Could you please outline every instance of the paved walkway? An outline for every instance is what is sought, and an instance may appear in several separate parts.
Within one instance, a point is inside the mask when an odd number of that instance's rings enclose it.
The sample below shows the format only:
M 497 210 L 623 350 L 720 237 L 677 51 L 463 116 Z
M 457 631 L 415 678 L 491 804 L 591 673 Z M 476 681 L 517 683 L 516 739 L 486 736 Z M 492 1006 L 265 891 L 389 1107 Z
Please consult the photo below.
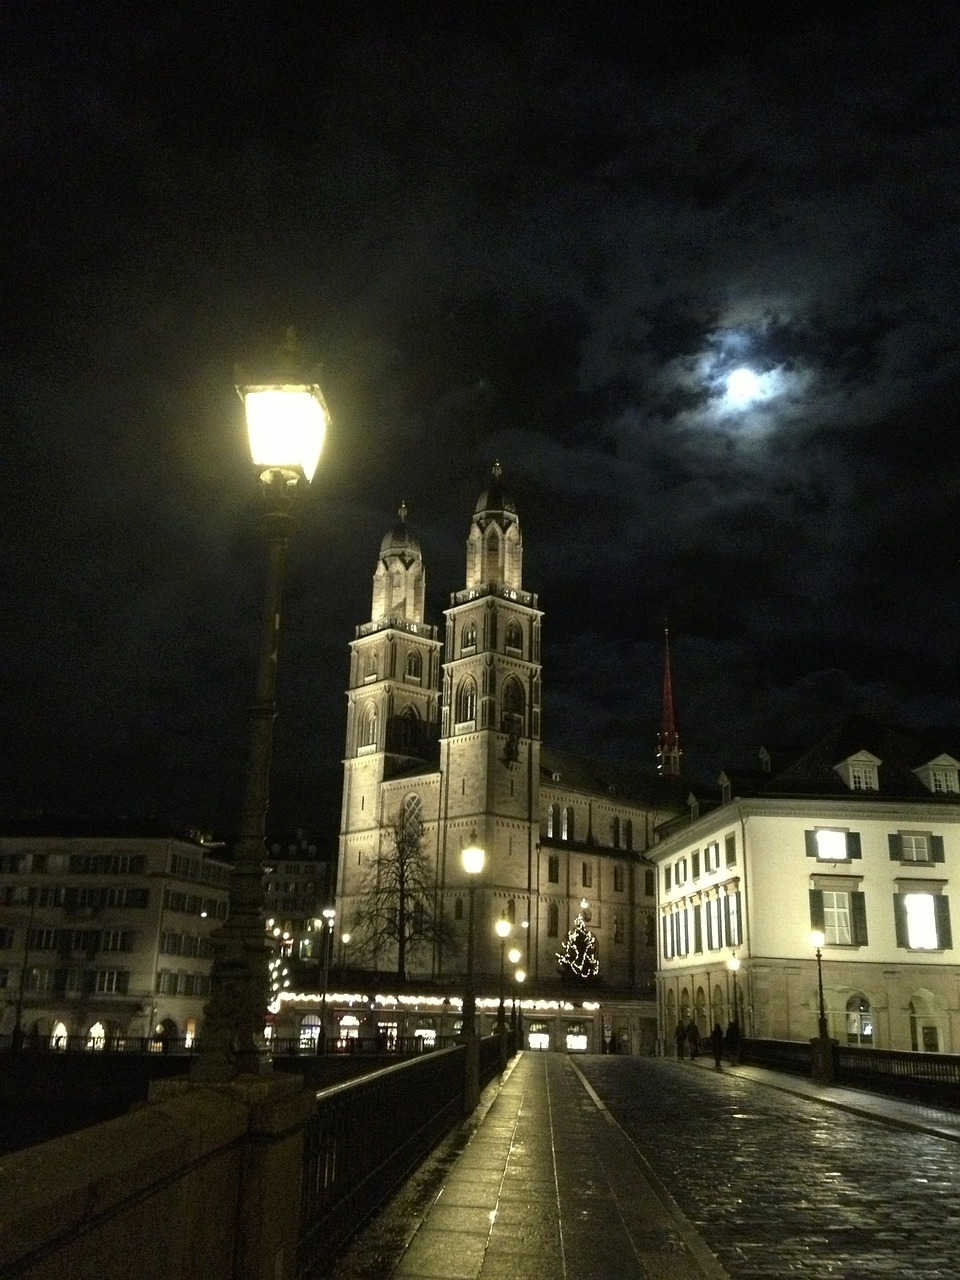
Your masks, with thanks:
M 723 1280 L 726 1275 L 694 1229 L 656 1183 L 639 1154 L 565 1054 L 525 1052 L 514 1059 L 500 1087 L 489 1086 L 475 1121 L 409 1182 L 393 1203 L 364 1231 L 333 1273 L 337 1280 L 471 1280 L 476 1277 L 510 1280 Z
M 331 1274 L 338 1280 L 468 1280 L 476 1277 L 528 1280 L 724 1280 L 729 1276 L 580 1071 L 576 1059 L 562 1054 L 525 1052 L 513 1060 L 501 1084 L 487 1087 L 476 1115 L 439 1149 L 356 1241 Z M 748 1066 L 724 1067 L 725 1074 L 905 1129 L 960 1142 L 960 1114 L 927 1108 L 850 1089 L 818 1086 L 808 1081 Z M 688 1071 L 714 1070 L 711 1060 L 675 1065 Z

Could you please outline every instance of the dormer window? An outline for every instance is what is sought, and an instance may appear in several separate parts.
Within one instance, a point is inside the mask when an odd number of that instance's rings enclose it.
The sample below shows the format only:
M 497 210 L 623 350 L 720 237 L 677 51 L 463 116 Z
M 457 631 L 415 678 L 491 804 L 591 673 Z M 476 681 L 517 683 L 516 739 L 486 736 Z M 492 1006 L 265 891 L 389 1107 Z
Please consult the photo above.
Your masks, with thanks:
M 731 781 L 724 771 L 720 773 L 718 780 L 721 790 L 721 797 L 722 803 L 726 804 L 730 802 L 731 798 Z
M 958 771 L 960 764 L 955 758 L 944 753 L 913 771 L 930 793 L 938 794 L 956 794 L 960 789 L 958 782 Z
M 862 751 L 835 765 L 836 770 L 851 791 L 878 791 L 878 767 L 881 762 L 879 758 L 866 751 Z

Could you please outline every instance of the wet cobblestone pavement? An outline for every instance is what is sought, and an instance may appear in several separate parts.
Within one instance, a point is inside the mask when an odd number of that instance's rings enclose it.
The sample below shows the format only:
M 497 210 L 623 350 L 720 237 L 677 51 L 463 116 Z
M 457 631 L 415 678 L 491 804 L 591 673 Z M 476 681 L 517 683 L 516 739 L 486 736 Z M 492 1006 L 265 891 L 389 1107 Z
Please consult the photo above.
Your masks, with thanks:
M 960 1142 L 901 1129 L 775 1089 L 736 1075 L 669 1060 L 578 1057 L 575 1063 L 666 1189 L 734 1280 L 785 1280 L 865 1280 L 877 1277 L 917 1280 L 960 1277 Z

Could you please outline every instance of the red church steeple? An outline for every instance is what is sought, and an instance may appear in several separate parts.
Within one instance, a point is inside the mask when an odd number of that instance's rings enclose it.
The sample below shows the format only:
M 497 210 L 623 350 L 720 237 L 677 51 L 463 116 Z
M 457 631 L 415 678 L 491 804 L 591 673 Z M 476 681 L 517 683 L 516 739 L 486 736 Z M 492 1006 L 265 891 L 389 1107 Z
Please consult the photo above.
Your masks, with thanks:
M 658 736 L 657 767 L 658 773 L 663 776 L 679 777 L 681 772 L 681 762 L 682 752 L 675 719 L 672 688 L 672 676 L 669 646 L 669 630 L 665 626 L 665 642 L 661 730 Z

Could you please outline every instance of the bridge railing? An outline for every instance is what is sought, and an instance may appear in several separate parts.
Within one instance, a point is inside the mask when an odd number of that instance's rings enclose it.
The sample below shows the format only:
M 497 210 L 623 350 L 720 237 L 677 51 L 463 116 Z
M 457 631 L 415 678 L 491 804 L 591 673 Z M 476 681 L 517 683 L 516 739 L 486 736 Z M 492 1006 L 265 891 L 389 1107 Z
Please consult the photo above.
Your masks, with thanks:
M 372 1075 L 319 1091 L 315 1113 L 305 1130 L 303 1177 L 301 1187 L 301 1233 L 298 1251 L 298 1274 L 303 1280 L 322 1275 L 338 1251 L 462 1117 L 467 1047 L 461 1043 L 383 1068 Z M 496 1035 L 480 1041 L 480 1084 L 493 1080 L 500 1067 L 500 1041 Z
M 842 1045 L 834 1041 L 833 1050 L 834 1079 L 836 1084 L 857 1087 L 939 1106 L 960 1108 L 960 1055 L 899 1051 L 863 1046 Z M 811 1040 L 795 1041 L 744 1039 L 739 1059 L 743 1062 L 810 1078 L 813 1068 L 813 1050 Z

